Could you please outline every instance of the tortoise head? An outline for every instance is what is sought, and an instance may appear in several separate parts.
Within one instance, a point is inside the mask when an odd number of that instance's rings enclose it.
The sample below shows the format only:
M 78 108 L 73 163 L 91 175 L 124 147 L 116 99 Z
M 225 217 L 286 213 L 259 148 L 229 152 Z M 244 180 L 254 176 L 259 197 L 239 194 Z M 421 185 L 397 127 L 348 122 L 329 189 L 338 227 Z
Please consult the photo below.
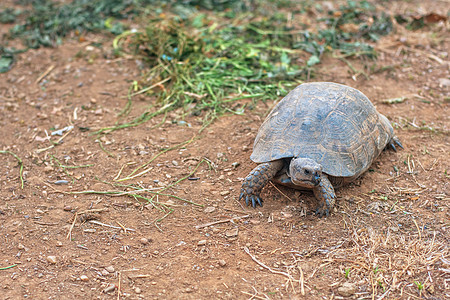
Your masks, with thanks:
M 293 158 L 290 163 L 289 170 L 289 176 L 294 184 L 303 187 L 308 188 L 312 188 L 318 185 L 320 182 L 322 174 L 322 166 L 315 161 L 311 159 L 307 158 Z

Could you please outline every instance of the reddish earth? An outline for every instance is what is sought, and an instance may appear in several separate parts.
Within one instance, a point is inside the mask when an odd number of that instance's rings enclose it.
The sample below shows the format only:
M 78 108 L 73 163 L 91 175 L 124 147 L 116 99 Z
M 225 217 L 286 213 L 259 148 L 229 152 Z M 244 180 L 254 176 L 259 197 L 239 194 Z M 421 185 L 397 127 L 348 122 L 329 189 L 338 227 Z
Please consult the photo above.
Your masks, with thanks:
M 139 78 L 140 72 L 134 60 L 110 57 L 111 39 L 90 35 L 84 44 L 69 39 L 59 48 L 31 50 L 21 55 L 12 71 L 0 75 L 0 149 L 13 152 L 23 160 L 25 184 L 21 189 L 17 159 L 8 154 L 1 154 L 0 183 L 0 268 L 11 267 L 0 271 L 0 288 L 4 299 L 142 298 L 233 299 L 338 299 L 347 293 L 354 299 L 450 299 L 449 215 L 449 48 L 448 23 L 431 25 L 414 33 L 396 25 L 396 32 L 376 43 L 378 61 L 348 60 L 354 71 L 342 60 L 327 56 L 318 67 L 313 81 L 332 81 L 349 85 L 362 91 L 393 124 L 397 135 L 405 146 L 404 151 L 384 151 L 368 172 L 355 182 L 338 190 L 337 206 L 328 218 L 319 218 L 311 214 L 315 204 L 313 194 L 270 185 L 263 190 L 264 207 L 255 209 L 247 207 L 238 201 L 241 180 L 256 165 L 249 160 L 254 137 L 265 116 L 278 99 L 252 107 L 248 101 L 244 116 L 225 115 L 202 131 L 201 119 L 177 110 L 136 127 L 116 131 L 102 137 L 103 152 L 92 131 L 113 125 L 125 104 L 130 82 Z M 194 137 L 193 141 L 159 156 L 148 165 L 146 173 L 121 184 L 136 184 L 148 189 L 162 188 L 174 184 L 152 200 L 153 204 L 136 197 L 98 193 L 102 191 L 132 191 L 132 187 L 119 187 L 111 185 L 164 150 Z M 428 1 L 429 6 L 419 5 L 422 1 L 392 2 L 392 10 L 425 13 L 432 11 L 446 15 L 444 1 Z M 131 113 L 124 120 L 131 120 L 146 111 L 156 100 L 145 96 L 134 97 Z M 45 136 L 70 125 L 74 126 L 56 146 Z M 404 97 L 400 103 L 387 104 L 385 100 Z M 92 42 L 102 42 L 103 48 L 87 47 Z M 149 190 L 137 193 L 151 199 Z M 50 68 L 48 75 L 37 83 L 40 76 Z M 61 165 L 86 167 L 64 169 Z M 62 137 L 50 136 L 53 143 Z

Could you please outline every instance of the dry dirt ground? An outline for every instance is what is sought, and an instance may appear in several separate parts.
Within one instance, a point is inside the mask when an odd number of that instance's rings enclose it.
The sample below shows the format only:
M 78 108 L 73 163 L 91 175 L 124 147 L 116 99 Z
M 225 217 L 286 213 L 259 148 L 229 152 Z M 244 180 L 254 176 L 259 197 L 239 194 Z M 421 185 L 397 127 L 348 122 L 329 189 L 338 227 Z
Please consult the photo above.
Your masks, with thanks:
M 59 48 L 31 50 L 20 56 L 14 68 L 0 77 L 0 150 L 14 151 L 23 161 L 24 188 L 20 185 L 18 161 L 10 154 L 0 154 L 0 269 L 1 299 L 153 299 L 340 299 L 347 293 L 354 299 L 450 299 L 449 215 L 449 48 L 448 24 L 435 24 L 414 32 L 396 26 L 396 31 L 376 44 L 378 61 L 349 60 L 355 72 L 343 61 L 329 57 L 322 60 L 312 81 L 332 81 L 349 85 L 363 91 L 392 123 L 405 148 L 399 152 L 384 151 L 368 172 L 355 182 L 338 190 L 337 206 L 328 218 L 319 218 L 311 213 L 315 202 L 313 194 L 270 185 L 261 193 L 266 202 L 262 208 L 248 208 L 237 200 L 241 181 L 255 165 L 249 159 L 254 138 L 262 121 L 277 99 L 253 107 L 248 101 L 244 116 L 225 115 L 199 133 L 202 125 L 198 117 L 188 115 L 182 118 L 183 111 L 175 111 L 136 127 L 112 132 L 98 141 L 91 133 L 97 129 L 113 125 L 126 102 L 125 96 L 132 80 L 139 79 L 140 71 L 135 61 L 124 58 L 110 58 L 111 39 L 91 34 L 83 44 L 69 37 Z M 135 197 L 98 193 L 111 190 L 133 191 L 128 187 L 118 188 L 109 184 L 125 176 L 163 150 L 193 138 L 192 142 L 160 155 L 147 166 L 148 172 L 122 184 L 138 184 L 152 191 L 176 183 L 149 202 Z M 446 13 L 444 1 L 392 2 L 392 10 L 417 13 Z M 150 97 L 134 97 L 129 120 L 143 113 L 155 100 Z M 71 125 L 75 127 L 59 136 L 47 137 L 51 132 Z M 388 104 L 384 100 L 403 97 L 400 103 Z M 91 42 L 101 42 L 102 48 L 88 47 Z M 139 194 L 151 199 L 149 190 Z M 38 82 L 42 74 L 50 68 L 48 74 Z M 97 193 L 72 193 L 92 190 Z M 64 168 L 60 166 L 82 166 L 78 168 Z

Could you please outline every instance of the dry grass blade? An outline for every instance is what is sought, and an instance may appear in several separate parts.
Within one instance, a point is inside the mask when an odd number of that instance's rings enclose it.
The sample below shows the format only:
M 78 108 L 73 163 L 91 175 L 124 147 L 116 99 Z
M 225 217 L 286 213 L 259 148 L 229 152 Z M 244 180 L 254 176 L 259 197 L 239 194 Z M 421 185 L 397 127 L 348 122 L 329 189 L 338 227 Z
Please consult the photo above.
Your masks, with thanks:
M 155 155 L 148 161 L 134 170 L 127 176 L 123 178 L 115 180 L 119 182 L 129 180 L 138 177 L 147 173 L 152 169 L 148 168 L 141 172 L 137 174 L 134 174 L 141 169 L 145 168 L 147 166 L 157 158 L 161 155 L 169 151 L 177 149 L 181 147 L 189 144 L 195 140 L 198 137 L 194 136 L 192 138 L 188 140 L 178 144 L 172 147 L 170 147 L 161 151 Z M 121 172 L 120 170 L 119 174 L 115 177 L 118 177 Z
M 95 220 L 89 220 L 88 222 L 93 224 L 105 227 L 107 227 L 115 229 L 121 229 L 125 231 L 123 232 L 129 231 L 136 232 L 136 230 L 134 229 L 122 227 L 124 226 L 119 223 L 120 227 L 103 223 Z
M 236 217 L 224 220 L 221 220 L 204 224 L 198 225 L 194 227 L 197 229 L 199 229 L 215 225 L 220 224 L 237 221 L 238 220 L 250 217 L 250 215 L 243 215 L 245 216 Z
M 24 185 L 23 174 L 23 163 L 22 159 L 21 159 L 14 153 L 10 151 L 6 150 L 0 150 L 0 154 L 9 154 L 13 156 L 18 161 L 19 167 L 19 176 L 21 183 L 21 187 L 23 190 Z
M 258 260 L 255 256 L 250 253 L 249 249 L 245 246 L 244 245 L 244 250 L 252 259 L 254 261 L 259 265 L 272 273 L 280 275 L 287 277 L 290 281 L 295 281 L 295 279 L 289 274 L 281 271 L 275 270 L 274 270 Z

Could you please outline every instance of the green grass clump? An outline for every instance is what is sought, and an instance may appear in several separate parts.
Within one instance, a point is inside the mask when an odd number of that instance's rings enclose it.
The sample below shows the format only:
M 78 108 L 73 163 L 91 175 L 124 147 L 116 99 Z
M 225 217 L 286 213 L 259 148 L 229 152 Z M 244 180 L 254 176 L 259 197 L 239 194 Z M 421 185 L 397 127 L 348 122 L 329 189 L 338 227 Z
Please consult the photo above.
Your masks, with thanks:
M 305 73 L 305 67 L 292 62 L 291 54 L 301 55 L 302 51 L 292 49 L 292 36 L 288 34 L 267 34 L 254 30 L 255 26 L 251 23 L 244 25 L 220 25 L 209 19 L 202 13 L 186 21 L 175 18 L 161 22 L 153 22 L 144 30 L 127 36 L 128 44 L 117 42 L 118 48 L 129 51 L 147 63 L 148 71 L 144 76 L 147 82 L 155 83 L 165 81 L 165 85 L 148 91 L 158 96 L 162 105 L 173 104 L 173 108 L 194 104 L 193 114 L 199 115 L 205 110 L 214 114 L 206 116 L 209 120 L 217 114 L 232 110 L 226 104 L 243 98 L 274 99 L 286 93 L 285 87 L 295 85 Z M 238 108 L 234 113 L 242 113 L 242 108 Z M 279 29 L 281 33 L 285 33 L 286 29 Z
M 13 13 L 23 17 L 16 20 L 17 24 L 10 30 L 9 38 L 20 38 L 28 48 L 38 48 L 42 46 L 48 47 L 61 44 L 63 38 L 71 32 L 75 31 L 79 34 L 89 31 L 107 30 L 115 34 L 119 34 L 124 30 L 122 24 L 113 22 L 114 18 L 121 19 L 138 13 L 138 7 L 149 4 L 151 0 L 76 0 L 63 4 L 49 0 L 35 0 L 25 4 L 31 4 L 31 8 L 25 9 L 21 11 L 12 11 L 9 7 L 0 13 L 2 22 L 12 22 L 11 18 L 7 18 L 7 13 Z

